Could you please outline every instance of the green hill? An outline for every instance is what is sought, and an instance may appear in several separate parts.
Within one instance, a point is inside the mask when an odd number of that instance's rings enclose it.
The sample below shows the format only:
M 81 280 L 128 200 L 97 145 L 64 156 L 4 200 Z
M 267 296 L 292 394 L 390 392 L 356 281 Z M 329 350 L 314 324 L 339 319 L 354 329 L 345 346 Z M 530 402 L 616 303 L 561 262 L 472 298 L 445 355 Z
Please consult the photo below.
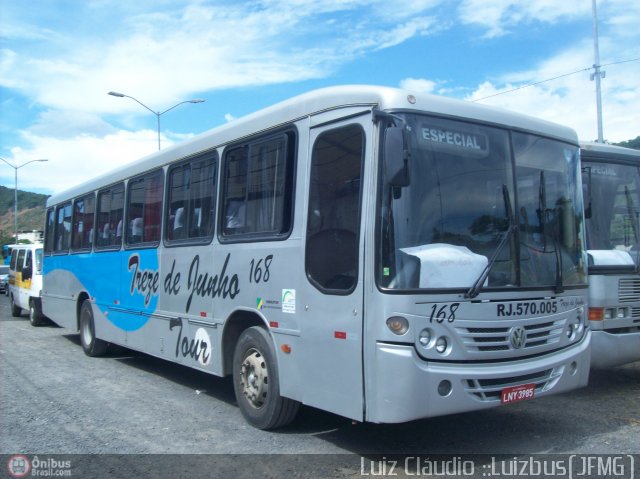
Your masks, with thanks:
M 40 230 L 44 230 L 44 217 L 47 195 L 18 190 L 18 229 L 21 231 Z M 0 244 L 12 243 L 14 230 L 14 189 L 3 186 L 0 186 Z

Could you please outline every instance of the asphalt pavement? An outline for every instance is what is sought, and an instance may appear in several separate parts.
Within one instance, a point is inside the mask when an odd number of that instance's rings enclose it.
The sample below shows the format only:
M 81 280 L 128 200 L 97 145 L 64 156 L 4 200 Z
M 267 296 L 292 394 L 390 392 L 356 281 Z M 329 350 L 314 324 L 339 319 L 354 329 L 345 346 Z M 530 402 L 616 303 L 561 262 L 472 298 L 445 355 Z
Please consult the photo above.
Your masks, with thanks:
M 272 432 L 256 430 L 244 421 L 236 405 L 231 381 L 227 378 L 218 378 L 182 366 L 117 347 L 102 358 L 89 358 L 83 353 L 77 334 L 50 324 L 35 328 L 30 326 L 26 314 L 21 318 L 11 318 L 8 298 L 2 296 L 0 303 L 0 454 L 232 454 L 287 454 L 292 456 L 349 454 L 364 458 L 398 455 L 427 454 L 469 455 L 576 454 L 640 454 L 640 362 L 604 371 L 592 371 L 589 386 L 576 391 L 481 411 L 391 425 L 362 424 L 309 407 L 302 407 L 298 418 L 288 427 Z M 356 477 L 368 474 L 349 470 Z

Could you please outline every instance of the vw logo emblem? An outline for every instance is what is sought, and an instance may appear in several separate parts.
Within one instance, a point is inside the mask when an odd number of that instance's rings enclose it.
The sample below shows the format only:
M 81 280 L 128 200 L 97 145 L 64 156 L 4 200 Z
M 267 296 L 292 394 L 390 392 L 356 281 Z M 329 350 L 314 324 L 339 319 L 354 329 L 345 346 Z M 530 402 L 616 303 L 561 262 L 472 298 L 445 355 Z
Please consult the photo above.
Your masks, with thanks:
M 525 328 L 522 326 L 517 326 L 511 329 L 510 336 L 510 342 L 514 349 L 521 349 L 526 344 L 527 334 Z

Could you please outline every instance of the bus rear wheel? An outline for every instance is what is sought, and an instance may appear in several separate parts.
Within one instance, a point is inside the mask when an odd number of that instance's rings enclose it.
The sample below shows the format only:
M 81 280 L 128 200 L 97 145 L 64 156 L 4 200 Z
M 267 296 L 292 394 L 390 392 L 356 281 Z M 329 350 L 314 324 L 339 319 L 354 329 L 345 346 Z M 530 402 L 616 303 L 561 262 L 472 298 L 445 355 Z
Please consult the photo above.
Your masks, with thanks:
M 295 417 L 299 408 L 299 402 L 280 396 L 279 381 L 274 349 L 270 337 L 264 328 L 255 326 L 247 329 L 240 335 L 235 350 L 233 362 L 233 379 L 235 396 L 242 414 L 246 421 L 258 429 L 267 430 L 285 426 L 291 422 Z
M 94 357 L 101 356 L 107 351 L 108 343 L 97 338 L 95 334 L 95 327 L 92 307 L 89 301 L 85 300 L 81 306 L 80 319 L 80 339 L 83 350 L 87 356 Z

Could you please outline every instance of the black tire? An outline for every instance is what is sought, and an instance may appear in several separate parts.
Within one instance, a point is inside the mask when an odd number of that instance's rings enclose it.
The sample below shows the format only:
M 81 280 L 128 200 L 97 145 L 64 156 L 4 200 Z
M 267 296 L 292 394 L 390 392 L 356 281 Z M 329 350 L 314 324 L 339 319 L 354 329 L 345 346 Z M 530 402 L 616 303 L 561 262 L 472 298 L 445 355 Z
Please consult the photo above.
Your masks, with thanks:
M 94 357 L 104 355 L 108 347 L 108 342 L 96 338 L 94 320 L 92 306 L 89 300 L 85 300 L 81 306 L 80 317 L 80 339 L 83 350 L 87 356 Z
M 299 402 L 280 396 L 279 381 L 274 349 L 270 337 L 263 327 L 252 327 L 245 330 L 240 336 L 235 348 L 233 363 L 233 374 L 234 390 L 237 402 L 243 416 L 247 422 L 258 429 L 267 430 L 282 427 L 294 420 L 299 408 Z
M 13 317 L 20 317 L 22 313 L 22 309 L 15 304 L 13 294 L 10 299 L 11 305 L 11 313 Z
M 40 326 L 44 324 L 44 318 L 42 314 L 35 301 L 31 300 L 29 303 L 29 320 L 31 325 L 35 327 Z

